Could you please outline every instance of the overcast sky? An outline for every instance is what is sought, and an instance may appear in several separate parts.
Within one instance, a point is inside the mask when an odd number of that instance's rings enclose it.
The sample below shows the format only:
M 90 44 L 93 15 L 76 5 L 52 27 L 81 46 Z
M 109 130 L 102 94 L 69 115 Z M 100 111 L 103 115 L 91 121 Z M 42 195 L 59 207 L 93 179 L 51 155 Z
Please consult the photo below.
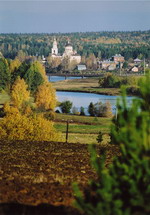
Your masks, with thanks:
M 80 1 L 78 0 L 74 1 L 70 0 L 66 1 L 60 0 L 62 1 L 36 1 L 38 0 L 30 1 L 26 1 L 20 0 L 16 1 L 10 0 L 12 1 L 0 1 L 0 33 L 42 33 L 72 32 L 99 31 L 106 31 L 146 30 L 150 30 L 150 1 L 130 1 L 124 0 L 112 1 Z

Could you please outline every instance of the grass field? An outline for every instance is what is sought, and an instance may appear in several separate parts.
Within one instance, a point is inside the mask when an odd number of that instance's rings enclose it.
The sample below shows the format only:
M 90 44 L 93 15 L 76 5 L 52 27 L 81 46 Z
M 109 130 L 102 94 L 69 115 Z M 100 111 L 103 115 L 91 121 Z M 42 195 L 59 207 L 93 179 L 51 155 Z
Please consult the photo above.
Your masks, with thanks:
M 71 123 L 69 125 L 69 129 L 70 133 L 74 133 L 77 134 L 75 133 L 84 134 L 96 134 L 99 132 L 97 131 L 108 132 L 109 130 L 109 129 L 107 125 L 89 125 L 81 124 L 83 125 L 79 124 Z M 62 132 L 65 132 L 66 130 L 66 125 L 63 123 L 59 123 L 58 125 L 58 122 L 55 126 L 56 128 Z
M 114 88 L 99 88 L 99 86 L 98 82 L 99 78 L 88 78 L 84 79 L 78 79 L 68 80 L 56 82 L 53 83 L 54 88 L 59 91 L 66 91 L 83 92 L 94 93 L 99 94 L 114 95 L 118 95 L 120 93 L 120 89 Z
M 95 117 L 85 116 L 81 116 L 62 114 L 56 114 L 55 123 L 54 125 L 57 130 L 61 132 L 62 132 L 62 141 L 66 142 L 66 130 L 67 124 L 66 126 L 67 119 L 69 122 L 69 130 L 68 128 L 69 133 L 68 138 L 68 142 L 77 143 L 89 144 L 93 143 L 97 143 L 97 141 L 96 139 L 100 131 L 107 134 L 110 130 L 111 120 L 111 118 Z M 107 135 L 106 134 L 104 142 L 108 139 Z
M 58 121 L 62 121 L 61 122 L 69 120 L 70 122 L 72 119 L 73 124 L 74 122 L 78 123 L 89 124 L 93 124 L 91 125 L 95 124 L 99 125 L 100 124 L 104 124 L 104 123 L 108 125 L 109 125 L 111 120 L 109 119 L 111 118 L 99 117 L 83 116 L 64 114 L 57 114 L 56 112 L 56 119 L 54 120 Z

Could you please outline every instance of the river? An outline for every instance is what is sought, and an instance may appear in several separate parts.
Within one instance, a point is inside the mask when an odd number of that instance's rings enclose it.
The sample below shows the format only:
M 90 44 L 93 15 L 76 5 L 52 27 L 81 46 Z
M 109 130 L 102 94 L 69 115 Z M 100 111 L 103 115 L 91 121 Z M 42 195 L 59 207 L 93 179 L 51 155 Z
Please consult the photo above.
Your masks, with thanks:
M 100 95 L 99 94 L 89 93 L 71 92 L 57 91 L 59 92 L 56 92 L 57 97 L 58 101 L 62 102 L 68 100 L 72 102 L 73 103 L 73 107 L 76 107 L 80 112 L 80 108 L 81 106 L 84 107 L 86 115 L 87 113 L 88 115 L 88 107 L 90 103 L 91 102 L 95 103 L 100 102 L 104 103 L 108 101 L 111 103 L 112 107 L 112 112 L 115 113 L 116 111 L 116 101 L 119 96 Z M 133 97 L 132 96 L 128 96 L 127 99 L 127 104 L 130 105 L 132 101 Z
M 103 95 L 91 93 L 88 93 L 72 92 L 58 91 L 56 92 L 57 100 L 61 102 L 68 100 L 72 102 L 73 103 L 73 107 L 75 107 L 80 111 L 81 106 L 84 107 L 86 115 L 87 113 L 88 115 L 88 107 L 91 101 L 92 102 L 95 104 L 95 103 L 100 102 L 104 103 L 108 101 L 111 103 L 112 107 L 112 112 L 115 113 L 116 111 L 116 102 L 118 97 L 119 99 L 119 96 L 115 96 Z M 55 82 L 56 81 L 65 80 L 65 77 L 53 76 L 51 77 L 51 81 Z M 127 96 L 127 104 L 130 105 L 134 97 L 132 96 Z M 76 79 L 81 77 L 68 77 L 68 79 Z M 60 108 L 55 108 L 58 109 Z
M 48 79 L 50 82 L 54 82 L 61 81 L 65 80 L 65 76 L 61 77 L 63 76 L 50 76 L 52 77 L 48 76 Z M 67 77 L 68 80 L 75 79 L 80 79 L 83 77 Z

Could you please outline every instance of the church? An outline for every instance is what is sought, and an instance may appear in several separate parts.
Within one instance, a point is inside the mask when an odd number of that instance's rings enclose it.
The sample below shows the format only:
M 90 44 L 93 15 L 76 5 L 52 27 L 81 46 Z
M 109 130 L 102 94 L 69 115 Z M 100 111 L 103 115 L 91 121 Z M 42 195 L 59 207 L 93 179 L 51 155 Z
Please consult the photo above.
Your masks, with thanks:
M 51 48 L 51 56 L 54 58 L 60 58 L 62 60 L 65 58 L 69 58 L 70 62 L 75 61 L 77 62 L 78 65 L 81 61 L 81 56 L 77 54 L 77 52 L 73 50 L 73 46 L 68 42 L 69 43 L 65 46 L 65 50 L 62 56 L 59 54 L 58 49 L 56 38 L 54 38 L 52 50 Z

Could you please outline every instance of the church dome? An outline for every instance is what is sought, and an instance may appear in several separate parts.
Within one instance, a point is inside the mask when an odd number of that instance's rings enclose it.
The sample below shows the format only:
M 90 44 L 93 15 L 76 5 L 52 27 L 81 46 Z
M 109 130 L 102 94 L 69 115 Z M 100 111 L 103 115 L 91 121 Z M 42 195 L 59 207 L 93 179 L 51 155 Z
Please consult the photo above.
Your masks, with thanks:
M 66 44 L 65 48 L 66 47 L 72 47 L 72 45 L 70 44 Z
M 69 40 L 65 46 L 66 47 L 73 47 L 71 43 L 70 44 Z

